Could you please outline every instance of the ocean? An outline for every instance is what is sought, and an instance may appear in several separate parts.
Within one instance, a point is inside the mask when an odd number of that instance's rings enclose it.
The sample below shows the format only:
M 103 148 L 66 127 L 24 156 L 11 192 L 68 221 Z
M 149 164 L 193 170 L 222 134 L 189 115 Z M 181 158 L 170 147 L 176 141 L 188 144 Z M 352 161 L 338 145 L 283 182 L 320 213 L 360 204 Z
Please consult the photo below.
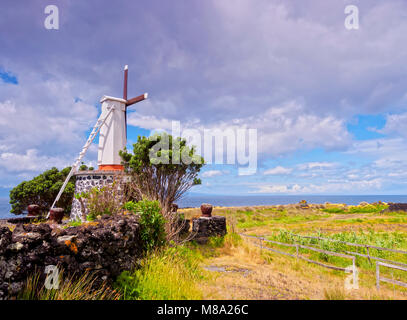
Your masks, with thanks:
M 9 198 L 6 198 L 0 197 L 0 218 L 4 219 L 5 218 L 17 217 L 15 215 L 10 213 L 11 206 L 10 206 L 9 202 Z
M 363 201 L 370 203 L 379 201 L 401 203 L 407 203 L 407 195 L 307 195 L 283 195 L 279 196 L 275 195 L 232 196 L 220 195 L 206 195 L 188 195 L 179 201 L 177 202 L 180 208 L 191 207 L 198 207 L 203 203 L 209 203 L 215 206 L 243 206 L 266 205 L 293 204 L 305 199 L 309 203 L 322 204 L 326 202 L 335 203 L 344 203 L 350 205 L 356 205 Z M 9 213 L 10 209 L 9 200 L 8 198 L 0 198 L 0 218 L 6 218 L 15 217 L 15 215 Z

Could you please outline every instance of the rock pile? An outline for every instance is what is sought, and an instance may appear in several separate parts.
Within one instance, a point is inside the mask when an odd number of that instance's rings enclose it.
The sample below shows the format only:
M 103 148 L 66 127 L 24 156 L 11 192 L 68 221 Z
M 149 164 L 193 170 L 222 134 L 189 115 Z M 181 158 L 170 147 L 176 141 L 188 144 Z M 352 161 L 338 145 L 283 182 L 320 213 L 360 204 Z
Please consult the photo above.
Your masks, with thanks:
M 133 215 L 119 215 L 115 216 L 104 216 L 96 222 L 89 223 L 76 227 L 69 227 L 65 229 L 58 225 L 45 223 L 39 224 L 18 224 L 12 233 L 7 227 L 0 227 L 0 299 L 8 299 L 16 296 L 23 287 L 26 278 L 36 270 L 45 277 L 44 271 L 46 266 L 55 265 L 66 274 L 79 276 L 88 271 L 97 271 L 98 279 L 110 281 L 120 274 L 124 270 L 131 269 L 136 258 L 142 255 L 142 242 L 140 238 L 140 227 L 137 217 Z

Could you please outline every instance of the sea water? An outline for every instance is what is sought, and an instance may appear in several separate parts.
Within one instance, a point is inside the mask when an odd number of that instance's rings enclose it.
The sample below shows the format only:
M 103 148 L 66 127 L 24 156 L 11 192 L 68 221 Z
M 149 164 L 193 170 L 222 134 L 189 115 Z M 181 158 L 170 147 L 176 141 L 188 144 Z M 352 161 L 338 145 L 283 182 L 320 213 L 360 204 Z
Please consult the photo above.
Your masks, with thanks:
M 306 200 L 308 203 L 321 204 L 326 202 L 335 203 L 344 203 L 348 205 L 356 205 L 363 201 L 370 203 L 380 201 L 384 202 L 407 203 L 407 195 L 263 195 L 241 196 L 215 195 L 202 195 L 187 195 L 178 201 L 177 202 L 180 208 L 191 207 L 198 207 L 203 203 L 209 203 L 215 206 L 244 206 L 267 205 L 292 204 L 297 203 L 302 200 Z M 0 218 L 7 218 L 14 217 L 16 216 L 10 213 L 9 198 L 0 198 Z

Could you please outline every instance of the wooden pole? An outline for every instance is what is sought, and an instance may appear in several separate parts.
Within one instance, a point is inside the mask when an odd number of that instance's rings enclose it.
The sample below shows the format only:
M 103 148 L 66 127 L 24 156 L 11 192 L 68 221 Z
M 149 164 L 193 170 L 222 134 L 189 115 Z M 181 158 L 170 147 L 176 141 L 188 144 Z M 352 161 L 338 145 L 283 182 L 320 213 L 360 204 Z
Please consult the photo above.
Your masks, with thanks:
M 372 264 L 370 256 L 370 253 L 369 246 L 366 246 L 367 251 L 367 255 L 369 263 Z
M 145 94 L 143 94 L 134 98 L 128 100 L 126 99 L 127 101 L 126 106 L 130 106 L 131 105 L 142 101 L 146 99 L 147 99 L 148 95 L 146 92 Z
M 124 70 L 124 80 L 123 95 L 123 99 L 127 101 L 127 97 L 128 79 L 128 65 L 125 65 Z M 127 142 L 127 105 L 125 108 L 125 128 L 126 144 Z
M 124 80 L 123 95 L 123 99 L 126 100 L 127 100 L 127 90 L 128 84 L 127 86 L 128 80 L 128 66 L 127 64 L 124 68 Z

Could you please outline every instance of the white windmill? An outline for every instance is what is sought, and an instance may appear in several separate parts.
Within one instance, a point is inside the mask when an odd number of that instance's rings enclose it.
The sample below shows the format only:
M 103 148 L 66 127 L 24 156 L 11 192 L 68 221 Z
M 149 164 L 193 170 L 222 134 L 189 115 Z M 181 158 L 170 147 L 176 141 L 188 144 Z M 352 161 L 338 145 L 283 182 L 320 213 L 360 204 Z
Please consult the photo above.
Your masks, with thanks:
M 95 173 L 101 173 L 109 171 L 123 171 L 124 169 L 121 163 L 121 159 L 119 155 L 119 151 L 124 149 L 127 143 L 127 108 L 132 105 L 146 99 L 149 94 L 146 93 L 131 99 L 127 99 L 128 68 L 127 64 L 124 69 L 124 81 L 123 98 L 119 98 L 107 96 L 103 96 L 101 103 L 102 112 L 93 129 L 88 139 L 78 157 L 75 161 L 59 192 L 52 205 L 50 211 L 54 209 L 72 175 L 76 173 L 79 166 L 84 156 L 99 132 L 98 163 L 98 169 Z M 47 218 L 51 215 L 49 211 Z

